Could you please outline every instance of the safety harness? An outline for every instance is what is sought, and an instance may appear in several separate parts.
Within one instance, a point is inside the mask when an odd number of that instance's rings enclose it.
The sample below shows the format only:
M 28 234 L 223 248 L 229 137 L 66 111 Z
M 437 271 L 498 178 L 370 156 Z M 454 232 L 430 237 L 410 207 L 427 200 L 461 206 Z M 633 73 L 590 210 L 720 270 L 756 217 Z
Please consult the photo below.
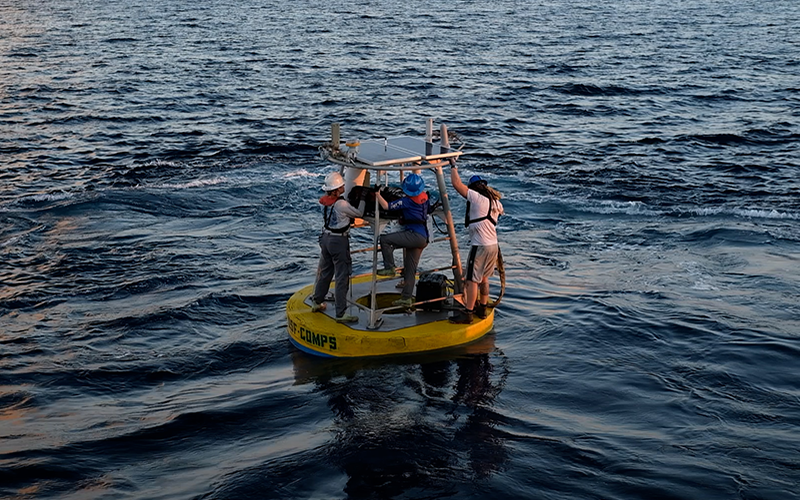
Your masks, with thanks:
M 482 217 L 474 219 L 470 219 L 469 216 L 471 209 L 471 205 L 468 200 L 466 204 L 465 223 L 465 227 L 469 227 L 470 224 L 478 222 L 485 220 L 489 220 L 495 227 L 497 224 L 497 220 L 491 217 L 493 200 L 492 198 L 479 193 L 480 194 L 485 197 L 489 199 L 489 206 L 488 211 L 486 215 Z
M 350 218 L 349 224 L 340 228 L 331 228 L 330 225 L 331 219 L 334 211 L 333 206 L 340 200 L 344 200 L 344 196 L 339 196 L 333 204 L 329 205 L 324 205 L 324 228 L 328 231 L 335 234 L 343 234 L 349 230 L 350 226 L 354 222 L 352 218 Z

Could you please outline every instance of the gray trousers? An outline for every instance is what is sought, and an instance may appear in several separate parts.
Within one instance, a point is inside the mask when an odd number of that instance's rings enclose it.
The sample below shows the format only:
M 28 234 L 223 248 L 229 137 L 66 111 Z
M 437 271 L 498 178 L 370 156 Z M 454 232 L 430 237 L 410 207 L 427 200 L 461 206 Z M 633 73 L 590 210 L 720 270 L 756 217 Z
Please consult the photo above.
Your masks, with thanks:
M 401 294 L 402 298 L 407 299 L 412 297 L 414 289 L 417 269 L 422 252 L 427 245 L 427 239 L 425 236 L 413 231 L 407 230 L 381 235 L 380 242 L 384 266 L 385 268 L 396 267 L 393 253 L 396 248 L 403 248 L 403 279 L 405 283 Z
M 321 253 L 318 267 L 314 292 L 312 299 L 319 304 L 323 303 L 330 287 L 331 280 L 335 278 L 335 297 L 336 317 L 341 317 L 347 309 L 347 295 L 349 288 L 349 281 L 351 270 L 351 259 L 349 237 L 323 232 L 319 238 Z

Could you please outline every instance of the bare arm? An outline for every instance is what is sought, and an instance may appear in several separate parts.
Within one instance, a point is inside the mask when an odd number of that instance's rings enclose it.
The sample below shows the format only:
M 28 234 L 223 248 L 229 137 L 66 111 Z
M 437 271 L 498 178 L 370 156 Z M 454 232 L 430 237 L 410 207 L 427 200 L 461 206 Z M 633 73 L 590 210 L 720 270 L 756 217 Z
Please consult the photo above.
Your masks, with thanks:
M 451 167 L 450 171 L 451 177 L 451 182 L 456 191 L 463 197 L 466 198 L 467 196 L 468 188 L 461 180 L 457 170 L 456 164 L 454 159 L 450 159 L 450 163 Z
M 387 210 L 388 210 L 388 202 L 381 196 L 380 191 L 376 191 L 376 197 L 382 209 Z

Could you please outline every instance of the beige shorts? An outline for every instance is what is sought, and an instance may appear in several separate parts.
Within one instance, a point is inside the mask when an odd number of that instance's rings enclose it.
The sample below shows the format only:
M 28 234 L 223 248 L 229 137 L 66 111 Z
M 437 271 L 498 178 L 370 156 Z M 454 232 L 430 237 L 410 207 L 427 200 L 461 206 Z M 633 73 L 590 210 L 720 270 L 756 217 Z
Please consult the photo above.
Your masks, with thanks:
M 467 262 L 466 281 L 479 282 L 490 277 L 494 272 L 496 265 L 498 254 L 498 245 L 488 245 L 484 246 L 471 246 Z

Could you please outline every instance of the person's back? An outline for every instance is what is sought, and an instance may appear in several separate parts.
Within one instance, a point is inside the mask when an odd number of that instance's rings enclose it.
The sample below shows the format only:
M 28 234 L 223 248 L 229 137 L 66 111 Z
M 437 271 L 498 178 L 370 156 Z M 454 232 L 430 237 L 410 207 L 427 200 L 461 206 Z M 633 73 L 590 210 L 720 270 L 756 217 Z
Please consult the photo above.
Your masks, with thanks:
M 496 230 L 496 226 L 499 216 L 503 214 L 503 207 L 501 202 L 472 189 L 468 189 L 466 198 L 468 202 L 469 209 L 467 213 L 468 228 L 471 245 L 492 245 L 498 243 Z

